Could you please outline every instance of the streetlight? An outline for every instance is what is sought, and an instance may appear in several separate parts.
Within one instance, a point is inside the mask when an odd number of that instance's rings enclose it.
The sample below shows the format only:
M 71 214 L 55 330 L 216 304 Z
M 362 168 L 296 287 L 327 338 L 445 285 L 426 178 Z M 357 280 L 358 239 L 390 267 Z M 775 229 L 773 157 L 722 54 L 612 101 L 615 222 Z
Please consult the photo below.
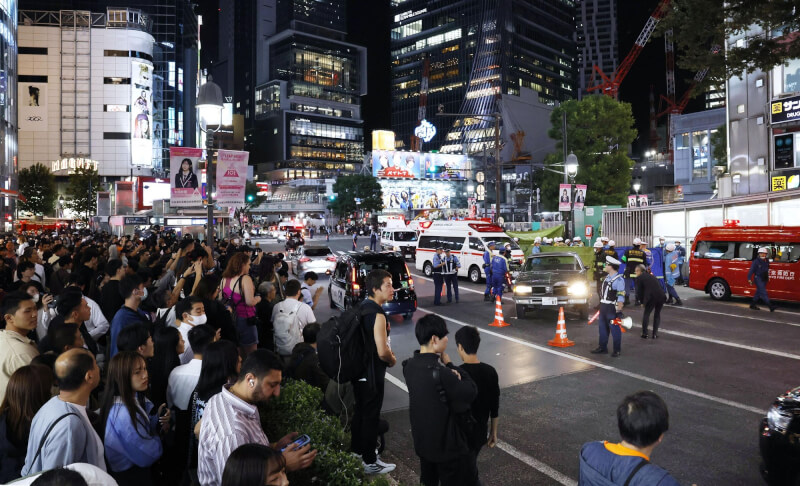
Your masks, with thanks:
M 632 186 L 637 195 L 637 200 L 638 198 L 639 192 L 641 188 L 641 183 L 637 181 L 633 183 L 633 186 Z
M 207 227 L 206 244 L 213 248 L 214 240 L 214 207 L 212 194 L 213 190 L 213 141 L 214 135 L 221 127 L 221 119 L 223 106 L 223 99 L 220 87 L 209 76 L 206 83 L 199 87 L 196 106 L 200 128 L 206 135 L 206 144 L 207 156 L 206 171 L 207 185 L 206 189 L 207 197 Z

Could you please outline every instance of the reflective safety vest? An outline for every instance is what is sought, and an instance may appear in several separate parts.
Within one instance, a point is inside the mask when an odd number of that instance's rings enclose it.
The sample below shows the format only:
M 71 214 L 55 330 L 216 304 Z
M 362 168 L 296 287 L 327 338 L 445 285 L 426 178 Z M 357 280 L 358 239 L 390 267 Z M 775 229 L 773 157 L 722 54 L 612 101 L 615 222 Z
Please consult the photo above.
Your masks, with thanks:
M 614 277 L 605 279 L 602 286 L 601 291 L 602 298 L 601 299 L 601 303 L 610 304 L 608 303 L 614 304 L 617 300 L 617 291 L 612 288 L 612 283 L 619 279 L 623 277 L 621 273 L 617 273 Z

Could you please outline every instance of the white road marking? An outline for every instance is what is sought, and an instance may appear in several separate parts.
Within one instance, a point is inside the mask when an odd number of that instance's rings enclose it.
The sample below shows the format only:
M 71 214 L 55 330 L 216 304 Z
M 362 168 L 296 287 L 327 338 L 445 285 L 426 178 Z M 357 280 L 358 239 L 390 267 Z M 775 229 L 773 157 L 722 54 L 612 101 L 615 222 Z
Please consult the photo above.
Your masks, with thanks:
M 526 464 L 563 485 L 568 486 L 577 486 L 577 481 L 574 480 L 554 469 L 546 464 L 520 451 L 509 444 L 498 440 L 497 447 L 518 460 Z M 405 383 L 401 380 L 386 372 L 385 379 L 407 393 L 408 389 Z
M 714 314 L 719 315 L 759 321 L 760 322 L 764 322 L 781 324 L 793 326 L 800 327 L 800 324 L 788 322 L 777 320 L 765 319 L 754 316 L 750 316 L 738 314 L 725 313 L 723 312 L 700 309 L 682 306 L 668 306 L 671 308 L 680 309 L 697 312 Z M 746 309 L 743 306 L 742 309 Z M 797 315 L 796 313 L 793 314 Z
M 800 355 L 793 354 L 769 349 L 751 346 L 725 341 L 718 340 L 695 335 L 688 334 L 677 331 L 673 331 L 661 329 L 658 332 L 665 334 L 670 334 L 691 339 L 703 341 L 721 345 L 733 347 L 772 355 L 782 357 L 793 359 L 800 360 Z
M 701 392 L 629 371 L 605 364 L 579 356 L 556 350 L 520 339 L 504 335 L 497 332 L 478 327 L 480 332 L 490 335 L 534 349 L 542 351 L 619 374 L 667 388 L 683 393 L 712 401 L 716 403 L 727 405 L 731 407 L 755 413 L 763 416 L 766 412 L 766 410 L 761 409 L 730 400 L 725 399 Z M 446 320 L 461 326 L 470 326 L 471 324 L 438 314 Z M 419 307 L 418 310 L 428 313 L 435 313 L 434 311 Z
M 459 292 L 465 291 L 479 294 L 484 296 L 484 292 L 466 287 L 459 286 Z M 432 282 L 432 278 L 425 277 L 424 275 L 419 274 L 415 274 L 415 278 L 426 280 Z M 513 299 L 509 297 L 503 297 L 502 300 L 510 302 L 513 302 Z

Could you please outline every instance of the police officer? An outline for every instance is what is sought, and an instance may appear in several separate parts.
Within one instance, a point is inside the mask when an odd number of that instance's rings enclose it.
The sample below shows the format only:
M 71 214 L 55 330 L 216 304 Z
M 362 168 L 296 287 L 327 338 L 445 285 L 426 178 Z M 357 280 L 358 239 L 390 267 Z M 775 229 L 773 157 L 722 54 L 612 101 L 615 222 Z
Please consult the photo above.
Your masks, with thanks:
M 495 255 L 492 257 L 491 266 L 492 292 L 495 297 L 502 297 L 504 284 L 505 284 L 506 273 L 508 270 L 508 266 L 506 258 L 502 255 Z
M 491 265 L 493 253 L 495 248 L 495 242 L 490 240 L 487 244 L 487 248 L 483 255 L 484 264 L 483 265 L 486 281 L 486 286 L 484 298 L 484 301 L 492 301 L 491 291 L 492 291 Z
M 451 255 L 450 249 L 445 249 L 445 265 L 443 273 L 447 291 L 447 301 L 449 304 L 452 300 L 452 296 L 454 295 L 456 303 L 459 303 L 458 284 L 458 270 L 461 266 L 459 259 L 455 255 Z
M 661 282 L 665 282 L 668 299 L 665 304 L 673 304 L 681 306 L 682 302 L 674 287 L 677 279 L 680 275 L 680 267 L 677 263 L 679 259 L 679 254 L 673 244 L 669 244 L 665 247 L 664 266 L 665 279 Z
M 541 237 L 537 237 L 534 239 L 534 243 L 531 249 L 531 255 L 535 255 L 536 254 L 541 253 L 541 249 L 542 239 Z
M 621 262 L 615 258 L 607 256 L 604 269 L 607 275 L 602 284 L 600 306 L 600 313 L 598 321 L 599 335 L 599 346 L 591 351 L 592 354 L 608 354 L 607 348 L 609 331 L 613 339 L 613 350 L 612 357 L 619 357 L 621 349 L 621 331 L 619 326 L 611 322 L 615 319 L 623 317 L 622 312 L 626 293 L 624 280 L 622 275 L 618 273 Z
M 769 261 L 767 257 L 769 252 L 766 246 L 758 249 L 758 256 L 753 262 L 747 276 L 748 284 L 756 286 L 756 291 L 753 297 L 753 301 L 749 308 L 756 310 L 761 310 L 757 305 L 760 299 L 769 306 L 770 312 L 774 312 L 776 306 L 772 304 L 767 294 L 766 287 L 769 276 Z
M 633 246 L 624 253 L 622 260 L 626 265 L 624 276 L 625 282 L 625 305 L 629 305 L 629 297 L 628 295 L 634 287 L 635 269 L 638 264 L 645 264 L 646 254 L 638 247 L 643 243 L 638 237 L 633 240 Z M 635 305 L 641 305 L 637 295 Z
M 594 262 L 594 278 L 596 282 L 596 290 L 599 298 L 602 298 L 601 290 L 603 281 L 605 277 L 603 270 L 605 265 L 606 252 L 603 248 L 603 243 L 599 238 L 593 245 L 595 251 Z
M 609 248 L 609 238 L 605 236 L 601 236 L 600 240 L 603 244 L 603 246 L 604 250 Z
M 613 258 L 618 259 L 618 256 L 615 247 L 615 241 L 606 239 L 605 243 L 608 245 L 604 247 L 604 251 L 606 255 L 606 256 L 610 256 Z
M 445 265 L 443 252 L 444 248 L 442 247 L 438 247 L 433 258 L 433 263 L 432 274 L 434 286 L 434 305 L 437 306 L 441 305 L 441 295 L 444 283 L 444 265 Z
M 678 276 L 676 282 L 678 285 L 682 285 L 687 286 L 683 276 L 683 265 L 685 261 L 686 257 L 686 250 L 681 244 L 681 240 L 675 240 L 675 250 L 678 254 L 678 258 L 676 262 L 678 270 Z
M 577 236 L 573 238 L 573 245 L 571 246 L 578 247 L 584 247 L 584 244 L 581 238 Z

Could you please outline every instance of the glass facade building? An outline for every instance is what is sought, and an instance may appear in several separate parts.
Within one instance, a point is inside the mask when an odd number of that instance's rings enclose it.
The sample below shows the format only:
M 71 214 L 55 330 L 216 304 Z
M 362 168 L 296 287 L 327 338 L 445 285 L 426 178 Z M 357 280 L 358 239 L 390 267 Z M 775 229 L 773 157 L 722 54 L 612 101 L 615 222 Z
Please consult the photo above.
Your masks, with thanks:
M 17 171 L 17 109 L 15 105 L 17 98 L 17 0 L 0 0 L 0 179 L 4 190 L 17 190 L 18 186 Z M 0 215 L 3 219 L 3 228 L 6 232 L 11 231 L 16 205 L 16 200 L 8 197 L 0 197 Z
M 338 40 L 343 40 L 346 30 L 346 0 L 277 0 L 277 16 L 278 30 L 288 29 L 307 32 L 325 36 L 331 35 Z
M 591 94 L 587 89 L 601 82 L 592 68 L 596 65 L 605 73 L 610 75 L 616 71 L 619 62 L 618 45 L 617 12 L 617 0 L 576 0 L 577 6 L 577 17 L 578 77 L 577 82 L 578 98 Z
M 522 87 L 535 90 L 543 103 L 551 104 L 576 97 L 575 82 L 576 76 L 575 5 L 572 0 L 447 0 L 436 2 L 435 7 L 423 0 L 392 0 L 393 27 L 391 32 L 392 78 L 392 128 L 405 148 L 412 144 L 413 131 L 421 118 L 433 119 L 438 108 L 447 113 L 469 113 L 490 114 L 498 111 L 497 100 L 500 94 L 519 95 Z M 489 119 L 463 118 L 448 118 L 434 123 L 438 126 L 437 133 L 430 142 L 424 144 L 424 150 L 474 153 L 493 143 L 493 122 Z M 420 96 L 427 96 L 427 101 L 421 105 Z

